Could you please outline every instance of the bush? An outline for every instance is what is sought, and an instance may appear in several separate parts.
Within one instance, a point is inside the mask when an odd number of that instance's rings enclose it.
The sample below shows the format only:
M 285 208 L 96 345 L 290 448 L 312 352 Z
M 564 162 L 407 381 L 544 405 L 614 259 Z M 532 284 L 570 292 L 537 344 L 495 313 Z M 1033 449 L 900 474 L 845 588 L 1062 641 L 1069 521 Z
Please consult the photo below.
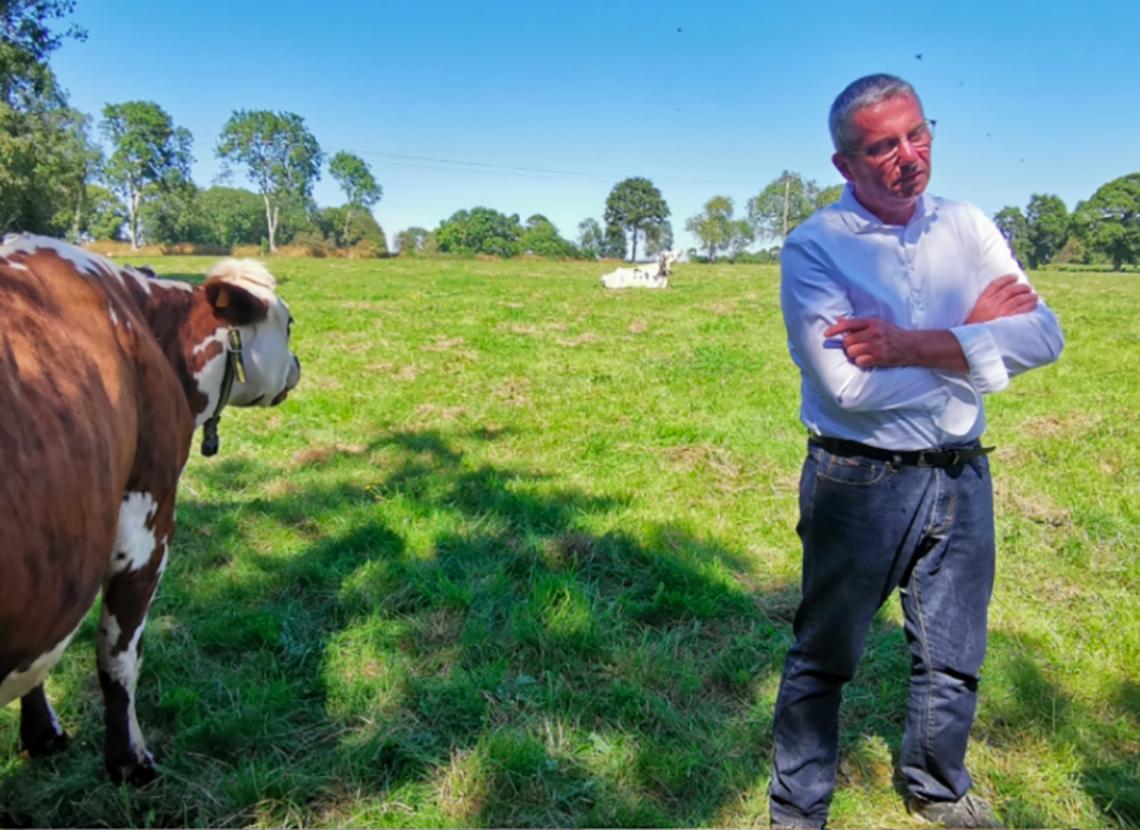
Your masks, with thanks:
M 323 258 L 329 256 L 335 246 L 318 232 L 305 230 L 295 233 L 289 245 L 280 246 L 276 253 L 285 256 L 308 256 L 316 258 Z

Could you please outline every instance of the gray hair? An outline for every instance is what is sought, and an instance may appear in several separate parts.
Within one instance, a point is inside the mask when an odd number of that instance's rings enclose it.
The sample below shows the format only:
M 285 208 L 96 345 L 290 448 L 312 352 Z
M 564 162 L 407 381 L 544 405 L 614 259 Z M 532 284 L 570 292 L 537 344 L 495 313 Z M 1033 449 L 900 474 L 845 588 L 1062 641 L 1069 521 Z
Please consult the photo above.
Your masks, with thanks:
M 894 75 L 879 73 L 862 77 L 849 84 L 837 97 L 831 107 L 829 115 L 829 127 L 835 150 L 841 153 L 851 149 L 858 138 L 852 123 L 852 116 L 859 110 L 895 96 L 904 95 L 912 97 L 921 106 L 921 102 L 913 87 L 906 81 Z

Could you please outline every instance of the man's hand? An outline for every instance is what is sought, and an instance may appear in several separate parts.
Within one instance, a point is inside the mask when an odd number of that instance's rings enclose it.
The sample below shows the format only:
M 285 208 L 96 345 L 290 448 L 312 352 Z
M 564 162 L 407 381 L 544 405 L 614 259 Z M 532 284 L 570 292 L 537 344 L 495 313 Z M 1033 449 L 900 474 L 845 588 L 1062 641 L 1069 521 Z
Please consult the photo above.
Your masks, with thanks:
M 1031 311 L 1036 308 L 1039 299 L 1028 283 L 1019 283 L 1017 275 L 1009 274 L 995 279 L 986 286 L 964 322 L 968 324 L 988 322 L 999 318 L 1012 316 Z
M 883 367 L 909 365 L 914 357 L 913 333 L 876 318 L 840 318 L 823 333 L 829 339 L 843 334 L 842 347 L 848 359 L 861 368 Z
M 841 318 L 823 332 L 826 339 L 842 335 L 842 347 L 849 361 L 863 369 L 908 366 L 916 366 L 962 373 L 968 372 L 969 367 L 957 338 L 948 330 L 906 330 L 876 318 Z

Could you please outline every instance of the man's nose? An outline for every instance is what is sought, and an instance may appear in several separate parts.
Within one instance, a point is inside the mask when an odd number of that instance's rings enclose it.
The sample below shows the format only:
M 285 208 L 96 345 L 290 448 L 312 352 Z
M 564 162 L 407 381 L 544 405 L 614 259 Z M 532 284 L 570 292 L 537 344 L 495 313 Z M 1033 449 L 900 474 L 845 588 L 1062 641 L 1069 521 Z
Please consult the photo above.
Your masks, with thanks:
M 918 159 L 918 153 L 910 140 L 904 137 L 900 141 L 898 147 L 898 159 L 900 163 L 905 164 L 911 163 Z

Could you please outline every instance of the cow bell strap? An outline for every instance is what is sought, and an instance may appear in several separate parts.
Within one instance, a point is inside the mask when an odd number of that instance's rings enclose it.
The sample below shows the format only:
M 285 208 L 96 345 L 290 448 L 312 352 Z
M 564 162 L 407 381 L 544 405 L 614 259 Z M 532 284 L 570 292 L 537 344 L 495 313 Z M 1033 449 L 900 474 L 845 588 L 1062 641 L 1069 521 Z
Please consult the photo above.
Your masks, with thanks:
M 240 332 L 236 329 L 230 329 L 228 333 L 228 345 L 224 370 L 218 401 L 212 415 L 204 422 L 201 452 L 203 456 L 210 457 L 218 452 L 220 443 L 217 430 L 223 408 L 228 403 L 235 378 L 242 383 L 247 382 L 242 355 L 242 342 Z

